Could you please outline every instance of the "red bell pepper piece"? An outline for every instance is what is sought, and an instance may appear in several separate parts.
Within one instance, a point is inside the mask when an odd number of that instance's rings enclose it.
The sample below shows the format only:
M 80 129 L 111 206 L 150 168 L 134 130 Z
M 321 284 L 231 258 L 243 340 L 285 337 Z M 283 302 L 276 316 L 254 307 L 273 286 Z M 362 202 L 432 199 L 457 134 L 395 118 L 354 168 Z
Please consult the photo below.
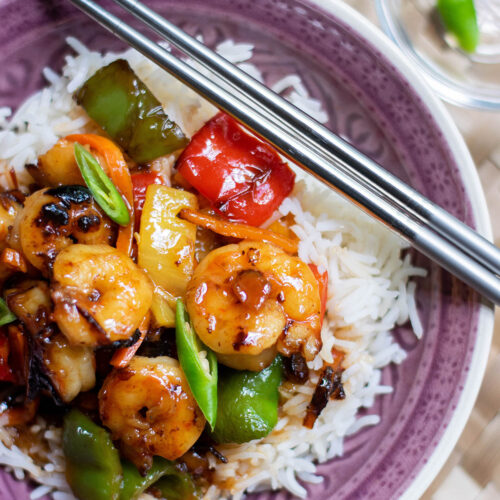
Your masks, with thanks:
M 9 343 L 8 338 L 5 332 L 1 330 L 0 335 L 0 381 L 4 381 L 13 382 L 14 378 L 12 371 L 9 365 Z
M 152 184 L 164 184 L 160 174 L 156 172 L 140 172 L 132 175 L 133 195 L 134 201 L 135 223 L 136 230 L 138 230 L 145 200 L 147 187 Z
M 321 314 L 321 324 L 323 321 L 326 310 L 326 304 L 328 296 L 328 271 L 324 271 L 323 273 L 319 273 L 318 267 L 314 264 L 310 263 L 309 266 L 317 280 L 319 285 L 319 289 L 321 309 L 320 316 Z
M 272 147 L 244 131 L 233 118 L 226 114 L 220 113 L 206 123 L 194 136 L 179 158 L 177 164 L 180 173 L 190 184 L 209 200 L 213 208 L 232 221 L 258 226 L 267 220 L 293 189 L 295 174 Z

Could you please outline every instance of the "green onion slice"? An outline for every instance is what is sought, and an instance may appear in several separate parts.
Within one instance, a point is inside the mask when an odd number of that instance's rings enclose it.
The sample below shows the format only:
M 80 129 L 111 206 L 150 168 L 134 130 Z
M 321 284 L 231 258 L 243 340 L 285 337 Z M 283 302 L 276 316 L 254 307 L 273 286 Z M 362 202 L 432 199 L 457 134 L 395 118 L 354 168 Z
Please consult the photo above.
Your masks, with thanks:
M 6 304 L 4 300 L 0 298 L 0 326 L 2 326 L 12 322 L 16 320 L 17 319 L 15 315 L 10 311 Z
M 81 145 L 75 142 L 74 147 L 75 158 L 84 180 L 90 190 L 96 201 L 106 214 L 115 222 L 123 226 L 127 226 L 130 221 L 130 215 L 126 205 L 122 197 L 115 186 L 106 174 L 99 163 L 93 155 Z
M 209 424 L 212 430 L 215 428 L 217 413 L 217 391 L 218 369 L 217 360 L 214 352 L 212 351 L 199 340 L 194 330 L 184 306 L 182 300 L 178 299 L 176 310 L 176 340 L 179 362 L 188 382 L 192 393 Z M 202 360 L 202 351 L 204 355 Z

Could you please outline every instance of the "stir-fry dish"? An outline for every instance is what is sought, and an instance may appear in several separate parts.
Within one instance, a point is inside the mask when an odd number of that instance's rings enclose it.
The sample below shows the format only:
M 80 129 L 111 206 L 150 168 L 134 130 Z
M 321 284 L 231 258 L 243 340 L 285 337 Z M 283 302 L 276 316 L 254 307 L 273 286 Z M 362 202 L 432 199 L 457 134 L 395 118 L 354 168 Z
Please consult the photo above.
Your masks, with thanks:
M 123 59 L 97 70 L 73 96 L 93 121 L 94 133 L 66 135 L 27 168 L 34 182 L 29 186 L 0 193 L 0 269 L 2 284 L 0 347 L 0 378 L 2 382 L 1 425 L 24 429 L 39 415 L 64 429 L 62 443 L 66 466 L 66 479 L 74 495 L 81 500 L 136 499 L 145 491 L 160 499 L 188 499 L 202 496 L 214 481 L 214 468 L 230 460 L 220 450 L 220 444 L 248 442 L 266 437 L 277 425 L 281 401 L 279 387 L 286 382 L 296 387 L 309 381 L 309 367 L 322 348 L 321 330 L 327 302 L 328 271 L 298 258 L 299 237 L 292 231 L 294 217 L 276 211 L 293 190 L 295 174 L 272 147 L 253 136 L 227 115 L 219 112 L 189 139 Z M 346 398 L 342 384 L 343 352 L 333 347 L 330 361 L 316 367 L 317 387 L 300 417 L 305 428 L 311 428 L 329 401 Z M 175 168 L 167 172 L 155 167 L 159 158 L 175 154 Z
M 60 73 L 44 68 L 47 85 L 13 111 L 0 107 L 0 481 L 31 480 L 29 497 L 67 500 L 241 499 L 249 492 L 280 489 L 304 499 L 311 483 L 331 496 L 331 482 L 322 482 L 324 469 L 317 467 L 347 453 L 361 464 L 372 444 L 348 437 L 391 416 L 383 395 L 392 392 L 391 363 L 401 363 L 424 332 L 417 308 L 415 277 L 426 275 L 394 234 L 299 169 L 292 170 L 275 149 L 132 49 L 118 54 L 92 51 L 71 36 L 67 41 L 74 53 L 67 54 Z M 216 50 L 323 123 L 345 129 L 332 106 L 326 110 L 298 74 L 283 74 L 279 65 L 262 73 L 251 62 L 254 45 L 224 40 Z M 392 154 L 389 142 L 380 149 L 389 163 Z

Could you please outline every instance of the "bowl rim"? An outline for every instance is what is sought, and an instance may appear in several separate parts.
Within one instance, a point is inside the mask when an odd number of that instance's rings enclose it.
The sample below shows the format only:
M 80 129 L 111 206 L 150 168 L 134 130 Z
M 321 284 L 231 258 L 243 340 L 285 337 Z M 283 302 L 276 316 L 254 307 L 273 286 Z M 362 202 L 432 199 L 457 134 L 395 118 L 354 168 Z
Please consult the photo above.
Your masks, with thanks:
M 422 100 L 427 110 L 436 122 L 450 148 L 451 152 L 464 182 L 465 190 L 471 204 L 474 219 L 478 232 L 492 242 L 492 233 L 489 213 L 477 170 L 463 138 L 443 103 L 395 44 L 380 29 L 352 7 L 340 0 L 307 0 L 312 4 L 343 21 L 382 53 L 397 69 Z M 447 460 L 459 438 L 470 416 L 478 394 L 485 371 L 493 335 L 494 315 L 494 305 L 483 300 L 480 305 L 477 327 L 477 336 L 465 383 L 452 417 L 432 454 L 402 495 L 399 500 L 411 500 L 420 498 Z
M 478 174 L 472 159 L 463 139 L 445 107 L 421 76 L 395 44 L 374 24 L 341 0 L 305 0 L 305 2 L 342 21 L 357 33 L 359 37 L 378 50 L 396 69 L 420 98 L 428 112 L 435 121 L 450 149 L 463 181 L 466 194 L 470 202 L 474 221 L 480 234 L 491 240 L 492 238 L 490 219 Z M 483 301 L 480 306 L 477 324 L 477 335 L 465 382 L 456 407 L 438 443 L 425 463 L 400 498 L 404 500 L 418 499 L 436 476 L 450 454 L 459 438 L 472 410 L 484 375 L 493 333 L 494 310 L 491 304 Z

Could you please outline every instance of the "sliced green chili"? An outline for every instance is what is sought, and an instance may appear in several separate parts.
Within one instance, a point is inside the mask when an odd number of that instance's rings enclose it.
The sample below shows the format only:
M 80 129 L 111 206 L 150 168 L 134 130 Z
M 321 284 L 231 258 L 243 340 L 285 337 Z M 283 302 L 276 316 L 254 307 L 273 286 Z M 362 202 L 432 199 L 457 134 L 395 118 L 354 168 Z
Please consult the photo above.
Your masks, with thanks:
M 471 53 L 475 51 L 479 42 L 479 31 L 476 13 L 473 0 L 438 0 L 437 7 L 446 29 L 455 36 L 460 46 L 463 50 Z
M 123 199 L 117 189 L 102 168 L 97 160 L 89 151 L 79 144 L 75 142 L 74 147 L 75 158 L 84 180 L 94 197 L 96 201 L 106 214 L 115 222 L 123 226 L 129 225 L 130 220 L 130 215 Z
M 200 408 L 212 429 L 214 429 L 217 415 L 217 390 L 218 368 L 215 354 L 199 340 L 192 326 L 182 301 L 180 299 L 177 301 L 176 314 L 176 341 L 179 360 L 191 390 Z M 205 351 L 208 364 L 208 372 L 200 356 L 200 351 Z
M 2 326 L 12 322 L 16 320 L 17 319 L 16 317 L 10 310 L 7 306 L 4 300 L 0 298 L 0 326 Z

